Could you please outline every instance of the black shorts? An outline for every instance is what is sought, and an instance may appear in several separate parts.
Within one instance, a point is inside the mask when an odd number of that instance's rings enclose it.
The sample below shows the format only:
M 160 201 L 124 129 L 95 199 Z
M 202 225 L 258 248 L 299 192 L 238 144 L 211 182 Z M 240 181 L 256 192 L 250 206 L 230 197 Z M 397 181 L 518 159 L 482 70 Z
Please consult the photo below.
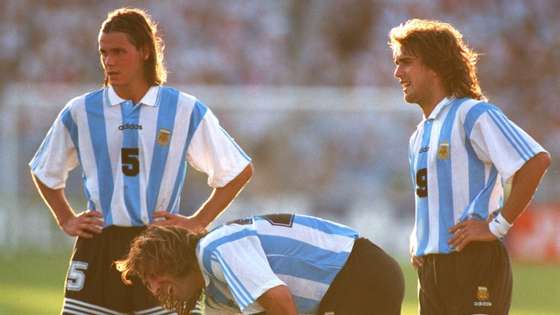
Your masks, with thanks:
M 461 251 L 449 254 L 424 255 L 423 267 L 418 268 L 420 315 L 469 315 L 473 314 L 504 315 L 508 314 L 511 302 L 512 282 L 512 273 L 508 254 L 503 244 L 499 241 L 491 242 L 475 242 L 470 244 Z
M 318 314 L 347 315 L 400 315 L 401 307 L 404 295 L 404 279 L 402 271 L 397 262 L 380 248 L 365 238 L 360 238 L 356 241 L 346 264 L 337 275 L 320 303 Z
M 120 273 L 115 268 L 114 261 L 123 258 L 128 252 L 132 239 L 143 231 L 145 227 L 121 227 L 111 226 L 104 229 L 102 233 L 90 239 L 78 238 L 75 245 L 68 271 L 65 288 L 65 296 L 62 314 L 84 315 L 97 314 L 140 314 L 144 315 L 155 314 L 176 314 L 164 311 L 153 296 L 143 285 L 140 281 L 133 281 L 133 285 L 126 285 L 122 282 Z

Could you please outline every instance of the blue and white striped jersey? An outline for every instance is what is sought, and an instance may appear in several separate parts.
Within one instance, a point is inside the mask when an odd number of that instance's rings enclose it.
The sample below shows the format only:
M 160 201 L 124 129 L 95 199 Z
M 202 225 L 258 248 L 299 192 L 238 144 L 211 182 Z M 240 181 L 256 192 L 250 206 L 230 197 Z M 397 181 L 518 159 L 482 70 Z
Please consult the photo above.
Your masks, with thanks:
M 220 226 L 201 239 L 197 248 L 197 255 L 206 284 L 206 307 L 223 312 L 250 314 L 262 312 L 262 307 L 255 301 L 266 291 L 279 285 L 287 285 L 293 296 L 299 314 L 315 314 L 319 304 L 334 278 L 345 264 L 352 249 L 355 240 L 358 236 L 357 232 L 348 227 L 322 219 L 309 216 L 288 214 L 278 214 L 252 217 L 239 220 Z
M 492 104 L 472 99 L 446 99 L 437 105 L 428 118 L 423 120 L 411 137 L 409 147 L 409 159 L 412 182 L 415 192 L 415 225 L 411 235 L 411 253 L 418 256 L 434 253 L 449 253 L 455 250 L 446 243 L 452 236 L 447 230 L 457 223 L 472 218 L 484 220 L 493 212 L 503 205 L 503 185 L 528 160 L 544 149 L 530 136 L 507 118 L 501 110 Z
M 172 88 L 161 86 L 152 86 L 137 105 L 120 98 L 110 86 L 72 99 L 64 108 L 56 119 L 36 154 L 29 164 L 33 173 L 47 186 L 54 189 L 64 188 L 69 172 L 80 164 L 82 169 L 83 186 L 89 209 L 103 212 L 104 225 L 137 226 L 146 225 L 152 221 L 152 213 L 156 210 L 164 210 L 175 213 L 179 210 L 181 193 L 187 169 L 187 163 L 208 174 L 208 184 L 212 187 L 222 187 L 234 178 L 249 164 L 250 160 L 227 133 L 221 128 L 217 119 L 208 108 L 195 98 Z

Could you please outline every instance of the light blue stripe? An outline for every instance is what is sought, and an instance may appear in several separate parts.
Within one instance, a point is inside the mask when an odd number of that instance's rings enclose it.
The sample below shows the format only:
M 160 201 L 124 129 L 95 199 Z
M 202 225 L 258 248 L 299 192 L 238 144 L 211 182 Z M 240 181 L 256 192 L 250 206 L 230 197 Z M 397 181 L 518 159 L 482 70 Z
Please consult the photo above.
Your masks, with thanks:
M 335 252 L 317 247 L 303 241 L 295 240 L 287 237 L 263 235 L 258 235 L 262 245 L 271 266 L 275 273 L 280 274 L 285 274 L 329 285 L 331 284 L 338 271 L 344 266 L 349 256 L 349 252 Z
M 114 190 L 114 184 L 107 140 L 104 112 L 103 90 L 98 90 L 87 95 L 85 101 L 88 125 L 92 146 L 92 150 L 95 156 L 95 160 L 97 168 L 98 185 L 100 202 L 100 207 L 103 213 L 105 227 L 113 224 L 111 212 L 111 202 Z
M 510 133 L 510 134 L 516 141 L 520 147 L 520 148 L 527 156 L 527 160 L 534 156 L 534 153 L 524 138 L 516 129 L 506 118 L 502 113 L 497 113 L 497 117 L 502 123 L 505 127 Z
M 71 115 L 70 108 L 66 108 L 63 112 L 61 116 L 62 121 L 69 133 L 75 148 L 80 165 L 82 165 L 81 155 L 79 143 L 78 130 L 77 124 L 76 124 Z M 87 210 L 96 210 L 95 204 L 91 198 L 91 195 L 87 187 L 87 177 L 82 166 L 82 184 L 83 192 L 86 198 L 87 202 Z
M 468 111 L 468 112 L 465 119 L 464 126 L 466 138 L 469 139 L 471 136 L 472 131 L 477 121 L 481 115 L 492 110 L 493 107 L 490 104 L 486 103 L 479 103 L 475 105 Z
M 502 132 L 502 133 L 510 143 L 512 146 L 518 153 L 523 159 L 527 160 L 526 156 L 524 155 L 526 154 L 522 149 L 520 143 L 513 137 L 512 136 L 503 124 L 497 117 L 497 115 L 492 111 L 488 111 L 489 115 L 494 122 Z
M 427 168 L 427 158 L 430 151 L 426 151 L 421 153 L 417 152 L 417 154 L 420 154 L 417 160 L 414 179 L 414 191 L 417 202 L 416 218 L 417 236 L 418 246 L 416 252 L 416 256 L 421 256 L 425 253 L 429 239 L 429 204 L 428 202 L 429 196 L 420 199 L 416 193 L 416 174 L 420 169 Z M 424 131 L 422 137 L 422 143 L 420 150 L 430 145 L 430 140 L 433 122 L 433 120 L 429 120 L 425 122 Z M 429 149 L 433 151 L 433 148 Z
M 293 298 L 295 302 L 297 309 L 298 313 L 302 313 L 309 314 L 317 312 L 319 305 L 320 301 L 318 301 L 310 299 L 295 295 L 293 295 Z
M 220 254 L 219 252 L 216 252 L 216 256 L 219 261 L 230 288 L 230 291 L 240 305 L 243 310 L 246 307 L 250 304 L 254 302 L 254 300 L 250 294 L 240 281 L 232 271 L 227 263 Z
M 439 144 L 447 144 L 449 147 L 448 157 L 444 159 L 437 158 L 436 164 L 438 180 L 439 206 L 439 233 L 438 252 L 443 253 L 451 251 L 448 242 L 452 235 L 448 230 L 454 225 L 453 189 L 452 180 L 453 175 L 451 154 L 453 149 L 451 146 L 451 138 L 458 110 L 466 99 L 460 99 L 453 102 L 443 123 L 440 133 Z
M 293 222 L 328 234 L 331 234 L 349 237 L 355 239 L 358 237 L 358 232 L 357 232 L 349 227 L 332 223 L 328 221 L 319 218 L 297 215 L 296 214 Z
M 156 138 L 154 142 L 154 146 L 147 191 L 147 209 L 150 222 L 152 222 L 153 214 L 156 209 L 156 205 L 161 185 L 163 175 L 168 156 L 169 148 L 169 143 L 164 145 L 160 145 L 157 140 L 159 130 L 164 129 L 168 130 L 173 137 L 174 124 L 176 116 L 179 92 L 173 88 L 161 87 L 160 89 L 158 118 L 156 132 Z M 169 211 L 171 209 L 164 209 Z
M 490 198 L 493 190 L 496 184 L 497 179 L 498 175 L 496 168 L 492 166 L 490 173 L 489 178 L 484 188 L 480 193 L 474 202 L 474 208 L 472 213 L 468 215 L 468 219 L 473 218 L 482 220 L 486 220 L 488 216 L 490 209 L 489 210 L 490 204 Z
M 125 204 L 133 226 L 139 226 L 144 225 L 141 216 L 140 193 L 140 179 L 137 173 L 136 175 L 132 176 L 124 175 L 123 180 L 123 191 Z M 122 124 L 138 125 L 141 105 L 135 105 L 130 101 L 126 101 L 121 104 Z M 122 129 L 123 134 L 122 147 L 125 148 L 134 148 L 140 150 L 138 143 L 138 129 Z M 143 153 L 139 151 L 138 160 L 142 157 Z
M 179 198 L 177 197 L 182 189 L 187 170 L 186 153 L 187 151 L 193 136 L 204 116 L 207 111 L 206 106 L 201 103 L 197 101 L 191 113 L 189 127 L 187 137 L 184 148 L 183 147 L 182 161 L 180 166 L 178 172 L 171 197 L 167 209 L 171 209 L 171 213 L 177 211 L 179 206 Z
M 472 202 L 483 188 L 485 179 L 484 164 L 478 157 L 472 145 L 470 140 L 472 132 L 477 121 L 481 115 L 490 111 L 495 107 L 487 103 L 479 103 L 471 108 L 467 114 L 464 125 L 466 138 L 465 143 L 468 158 L 467 162 L 468 164 L 469 184 L 468 189 L 469 201 Z

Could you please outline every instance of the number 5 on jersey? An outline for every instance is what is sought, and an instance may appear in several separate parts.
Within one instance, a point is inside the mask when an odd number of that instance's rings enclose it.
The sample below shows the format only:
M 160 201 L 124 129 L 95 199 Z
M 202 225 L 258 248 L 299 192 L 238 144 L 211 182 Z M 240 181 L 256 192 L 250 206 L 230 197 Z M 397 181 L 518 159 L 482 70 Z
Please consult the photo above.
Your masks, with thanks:
M 422 168 L 417 171 L 416 176 L 416 193 L 418 197 L 423 198 L 428 196 L 428 185 L 427 172 L 427 168 Z
M 139 148 L 122 148 L 121 150 L 122 172 L 127 176 L 134 176 L 138 175 L 140 169 L 139 158 Z

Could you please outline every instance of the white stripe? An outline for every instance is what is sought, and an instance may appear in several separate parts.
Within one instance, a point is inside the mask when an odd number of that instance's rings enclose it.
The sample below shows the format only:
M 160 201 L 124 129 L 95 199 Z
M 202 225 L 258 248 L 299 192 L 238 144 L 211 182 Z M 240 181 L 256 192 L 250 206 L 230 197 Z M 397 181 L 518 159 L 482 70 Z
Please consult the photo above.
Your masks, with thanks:
M 138 314 L 144 314 L 152 312 L 157 310 L 161 310 L 163 308 L 159 306 L 157 306 L 155 307 L 139 311 L 136 311 L 133 313 Z
M 138 147 L 144 149 L 139 153 L 143 156 L 140 159 L 139 187 L 139 199 L 141 221 L 145 224 L 149 224 L 149 217 L 147 207 L 147 189 L 150 173 L 151 175 L 151 165 L 153 157 L 157 119 L 157 115 L 160 107 L 143 106 L 141 105 L 138 122 L 142 126 L 142 130 L 138 132 Z M 151 112 L 155 112 L 155 114 L 151 114 Z
M 62 311 L 67 314 L 78 315 L 90 315 L 90 314 L 78 312 L 76 311 L 65 309 Z
M 456 115 L 455 121 L 453 123 L 453 129 L 450 140 L 451 152 L 450 159 L 452 163 L 452 176 L 451 180 L 452 184 L 453 200 L 453 222 L 457 224 L 465 209 L 469 203 L 469 182 L 468 153 L 464 142 L 466 137 L 464 128 L 462 124 L 465 120 L 467 114 L 471 108 L 481 102 L 477 100 L 468 100 L 463 102 Z
M 96 310 L 107 312 L 111 314 L 120 315 L 126 315 L 126 314 L 111 310 L 111 309 L 106 308 L 92 304 L 77 300 L 68 298 L 64 298 L 64 304 L 74 304 L 79 305 Z
M 122 160 L 121 151 L 124 132 L 117 129 L 123 120 L 121 106 L 104 106 L 105 123 L 107 138 L 112 140 L 107 142 L 108 150 L 111 162 L 113 181 L 114 179 L 114 190 L 111 202 L 111 207 L 113 222 L 116 225 L 123 225 L 130 226 L 132 221 L 128 213 L 124 197 L 124 176 L 121 169 L 122 165 Z M 115 116 L 119 119 L 108 119 L 108 116 Z
M 171 311 L 164 309 L 160 309 L 160 310 L 148 313 L 143 314 L 146 315 L 164 315 L 177 314 L 175 313 L 171 313 Z M 137 314 L 136 312 L 135 314 Z
M 217 259 L 220 261 L 222 268 L 221 268 L 223 272 L 225 277 L 230 279 L 231 283 L 230 288 L 231 291 L 237 293 L 236 296 L 241 300 L 240 302 L 245 306 L 246 306 L 252 303 L 252 298 L 247 290 L 243 285 L 243 284 L 236 280 L 235 276 L 231 270 L 231 268 L 223 259 L 218 252 Z
M 64 310 L 65 311 L 77 311 L 77 310 L 85 312 L 84 314 L 91 315 L 105 315 L 109 313 L 93 310 L 87 308 L 74 305 L 65 305 Z
M 284 274 L 278 274 L 277 276 L 286 283 L 290 290 L 293 295 L 316 301 L 319 301 L 323 298 L 329 287 L 329 285 L 313 281 Z
M 428 241 L 425 252 L 437 252 L 439 248 L 439 220 L 440 222 L 439 213 L 439 194 L 438 183 L 437 163 L 434 162 L 437 160 L 438 145 L 442 126 L 446 116 L 449 112 L 450 106 L 446 107 L 447 111 L 445 115 L 441 114 L 442 118 L 432 121 L 432 126 L 429 145 L 430 149 L 426 154 L 428 154 L 427 160 L 428 172 L 428 209 L 429 231 Z M 430 169 L 429 166 L 435 166 Z
M 416 173 L 416 166 L 418 162 L 419 155 L 421 155 L 416 153 L 419 152 L 421 144 L 420 140 L 422 137 L 423 129 L 421 133 L 419 126 L 410 138 L 409 143 L 409 152 L 412 156 L 412 162 L 409 166 L 412 178 L 411 177 L 411 182 L 414 194 L 416 194 L 416 187 L 414 186 Z M 410 237 L 409 251 L 411 249 L 411 253 L 415 253 L 419 243 L 418 232 L 417 228 L 418 216 L 418 211 L 415 211 L 414 225 Z M 414 198 L 415 204 L 415 209 L 418 209 L 418 198 Z
M 176 315 L 178 314 L 174 312 L 163 308 L 164 307 L 158 306 L 148 309 L 147 309 L 140 311 L 135 311 L 134 314 L 139 315 L 156 315 L 167 314 L 172 315 Z
M 183 151 L 186 141 L 190 124 L 190 116 L 194 106 L 194 99 L 186 97 L 183 93 L 179 93 L 178 99 L 177 109 L 171 139 L 169 145 L 169 150 L 167 158 L 167 163 L 162 176 L 162 180 L 159 189 L 158 199 L 156 203 L 156 209 L 164 209 L 168 211 L 172 209 L 167 209 L 174 187 L 180 165 L 187 157 L 183 155 Z
M 94 155 L 92 155 L 92 146 L 89 127 L 87 123 L 87 116 L 85 110 L 85 98 L 81 98 L 79 107 L 76 107 L 74 118 L 77 126 L 84 126 L 87 128 L 81 128 L 78 134 L 80 155 L 83 170 L 87 178 L 87 187 L 92 187 L 89 190 L 91 200 L 94 202 L 97 210 L 101 212 L 101 207 L 98 183 L 98 177 L 96 164 Z

